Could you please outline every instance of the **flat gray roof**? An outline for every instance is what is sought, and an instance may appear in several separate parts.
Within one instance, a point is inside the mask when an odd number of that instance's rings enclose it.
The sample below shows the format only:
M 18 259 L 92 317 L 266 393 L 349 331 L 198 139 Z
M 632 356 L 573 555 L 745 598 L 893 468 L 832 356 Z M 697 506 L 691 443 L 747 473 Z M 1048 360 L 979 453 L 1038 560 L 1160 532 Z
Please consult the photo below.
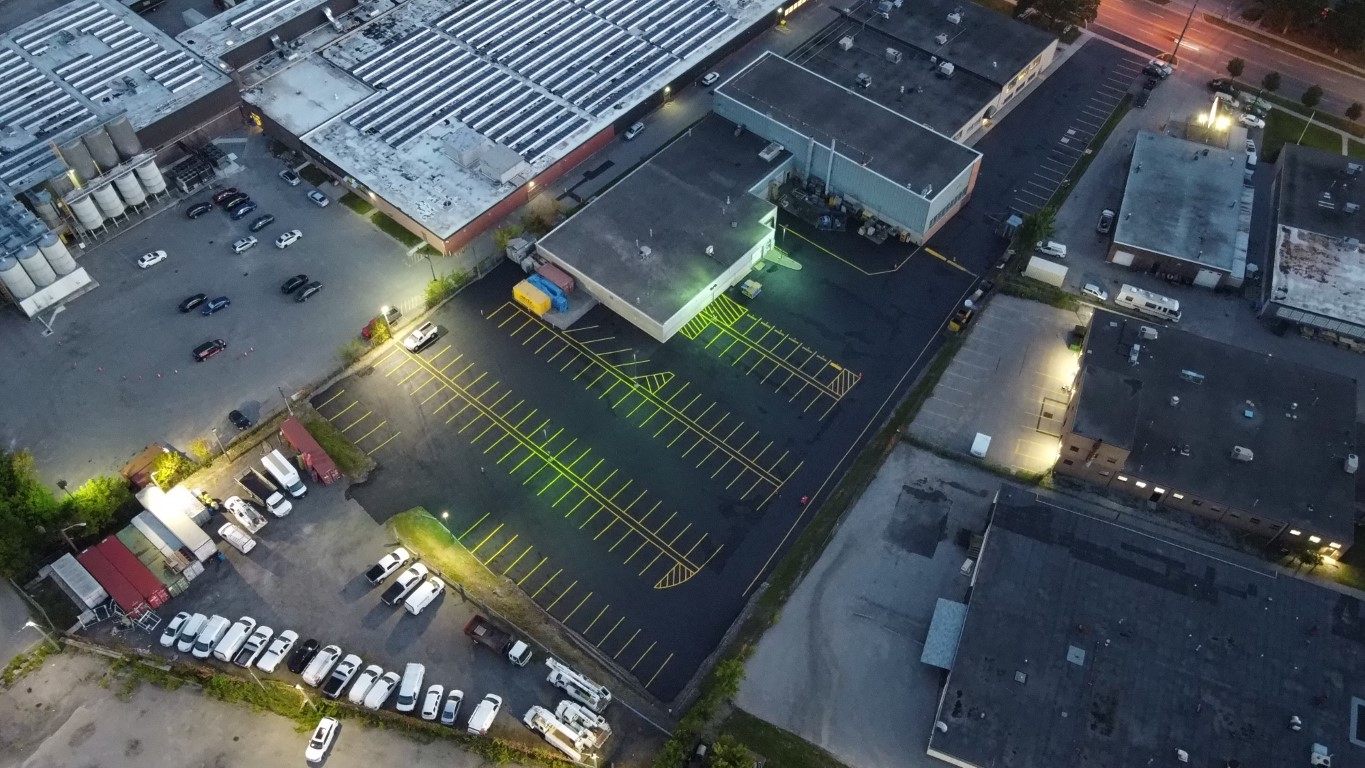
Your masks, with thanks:
M 933 729 L 929 748 L 975 766 L 1115 766 L 1177 765 L 1176 750 L 1186 750 L 1190 766 L 1264 768 L 1306 765 L 1314 743 L 1326 745 L 1335 765 L 1365 765 L 1365 744 L 1352 731 L 1365 700 L 1364 605 L 1359 598 L 1270 571 L 1263 563 L 1228 550 L 1201 551 L 1057 507 L 1022 489 L 1002 487 L 979 560 L 962 635 L 937 718 L 947 731 Z M 1288 727 L 1294 715 L 1303 720 L 1300 732 Z
M 1365 253 L 1360 246 L 1365 237 L 1365 181 L 1362 161 L 1300 145 L 1285 144 L 1278 161 L 1278 216 L 1273 267 L 1270 271 L 1271 301 L 1365 327 Z M 1349 207 L 1352 203 L 1358 207 L 1352 212 Z
M 997 91 L 1012 79 L 1045 49 L 1056 44 L 1056 38 L 1048 32 L 977 4 L 958 0 L 912 0 L 890 10 L 887 20 L 876 14 L 878 0 L 860 0 L 847 11 L 848 15 L 911 46 L 953 63 L 959 70 L 964 69 L 998 85 Z M 947 44 L 940 45 L 937 40 L 939 35 L 947 35 Z M 949 14 L 957 14 L 958 22 L 949 21 Z
M 1247 155 L 1240 145 L 1232 149 L 1213 147 L 1150 131 L 1140 131 L 1135 142 L 1123 199 L 1114 233 L 1115 247 L 1130 246 L 1199 264 L 1240 277 L 1245 273 L 1246 242 L 1250 213 L 1250 188 L 1243 184 Z
M 556 262 L 594 281 L 662 325 L 700 293 L 714 287 L 715 281 L 773 230 L 768 218 L 776 207 L 749 192 L 791 156 L 783 151 L 770 162 L 758 157 L 768 142 L 749 131 L 735 137 L 735 126 L 713 113 L 592 201 L 536 244 Z M 641 256 L 642 246 L 650 249 L 649 256 Z M 713 257 L 706 254 L 708 246 L 714 249 Z
M 244 98 L 281 125 L 315 125 L 300 138 L 310 149 L 441 238 L 449 238 L 534 176 L 608 127 L 679 74 L 731 40 L 751 22 L 774 9 L 782 0 L 678 0 L 665 6 L 645 0 L 408 0 L 396 9 L 370 21 L 316 53 L 299 76 L 276 74 L 244 92 Z M 482 148 L 474 148 L 471 132 L 486 139 Z
M 857 93 L 904 116 L 949 136 L 955 135 L 988 106 L 1001 92 L 1000 86 L 964 69 L 958 69 L 950 79 L 938 76 L 927 52 L 903 43 L 849 16 L 841 16 L 787 57 L 793 61 L 836 83 L 855 89 L 857 75 L 866 74 L 871 77 L 870 87 L 857 89 Z M 892 63 L 886 56 L 887 48 L 894 48 L 902 53 L 901 61 Z M 838 42 L 847 37 L 853 40 L 851 48 L 845 51 Z
M 1266 509 L 1266 514 L 1344 541 L 1354 540 L 1354 477 L 1344 471 L 1344 458 L 1355 446 L 1356 385 L 1353 379 L 1170 328 L 1161 328 L 1155 340 L 1139 336 L 1145 322 L 1098 309 L 1093 316 L 1080 364 L 1082 368 L 1074 431 L 1129 449 L 1126 469 L 1144 478 L 1247 510 Z M 1234 445 L 1251 449 L 1255 458 L 1248 463 L 1230 458 Z M 1128 361 L 1133 344 L 1142 346 L 1136 366 Z M 1179 397 L 1178 406 L 1171 406 L 1171 396 Z
M 5 33 L 0 39 L 0 125 L 13 130 L 0 137 L 0 181 L 19 192 L 63 170 L 49 143 L 60 143 L 124 113 L 135 130 L 141 130 L 230 82 L 227 76 L 209 66 L 131 10 L 112 0 L 75 0 Z
M 716 92 L 769 116 L 791 129 L 828 147 L 834 139 L 838 153 L 919 194 L 928 185 L 934 190 L 928 197 L 942 190 L 981 157 L 979 153 L 931 129 L 772 52 L 767 52 L 718 88 Z

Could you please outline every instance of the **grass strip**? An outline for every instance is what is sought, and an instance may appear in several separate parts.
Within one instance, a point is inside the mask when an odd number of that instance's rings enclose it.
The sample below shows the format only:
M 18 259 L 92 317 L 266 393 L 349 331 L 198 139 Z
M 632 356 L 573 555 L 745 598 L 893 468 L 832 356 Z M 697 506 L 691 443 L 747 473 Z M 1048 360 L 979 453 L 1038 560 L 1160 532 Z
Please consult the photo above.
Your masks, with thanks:
M 362 216 L 370 216 L 375 210 L 374 205 L 352 192 L 349 191 L 341 197 L 340 202 L 353 211 Z
M 316 166 L 310 163 L 297 171 L 302 178 L 314 186 L 319 186 L 330 181 L 330 177 L 322 170 Z
M 340 471 L 353 479 L 361 478 L 375 465 L 372 460 L 333 425 L 310 407 L 299 409 L 299 419 L 324 451 L 330 456 Z
M 409 248 L 419 245 L 424 242 L 421 237 L 409 231 L 396 221 L 380 211 L 371 216 L 371 220 L 376 227 Z
M 1104 144 L 1120 122 L 1132 108 L 1132 94 L 1125 94 L 1090 143 L 1086 151 L 1067 177 L 1069 183 L 1064 183 L 1053 194 L 1047 205 L 1059 210 L 1097 155 Z
M 1298 144 L 1313 147 L 1334 153 L 1340 153 L 1342 148 L 1342 137 L 1334 131 L 1283 111 L 1273 109 L 1266 119 L 1266 124 L 1262 137 L 1260 149 L 1264 161 L 1274 161 L 1278 156 L 1283 146 L 1287 144 Z
M 784 729 L 778 727 L 735 707 L 722 725 L 723 733 L 734 737 L 755 752 L 766 758 L 769 764 L 786 768 L 848 768 L 845 764 L 823 749 Z
M 53 647 L 46 639 L 29 652 L 21 653 L 13 658 L 9 662 L 0 673 L 0 685 L 7 688 L 12 686 L 26 675 L 38 669 L 48 657 L 61 651 Z

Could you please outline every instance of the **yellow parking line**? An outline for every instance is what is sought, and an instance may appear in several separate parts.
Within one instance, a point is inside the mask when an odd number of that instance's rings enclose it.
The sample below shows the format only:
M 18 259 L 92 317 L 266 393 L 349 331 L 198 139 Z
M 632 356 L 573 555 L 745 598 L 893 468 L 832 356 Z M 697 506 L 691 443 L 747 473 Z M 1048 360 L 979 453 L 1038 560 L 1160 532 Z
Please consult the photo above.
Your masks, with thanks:
M 599 647 L 606 642 L 623 621 L 625 617 L 620 617 L 617 622 L 597 644 Z
M 536 597 L 562 572 L 562 568 L 554 574 L 537 589 L 531 596 L 533 600 Z
M 504 576 L 524 558 L 533 548 L 532 546 L 528 546 L 528 548 L 509 565 L 502 573 Z
M 650 645 L 641 655 L 630 669 L 633 673 L 634 670 L 653 649 L 656 645 L 658 641 L 653 641 Z
M 619 657 L 633 641 L 637 637 L 641 630 L 637 628 L 637 629 L 620 649 L 614 654 L 612 658 L 615 659 Z
M 568 588 L 562 593 L 548 606 L 546 608 L 547 613 L 577 585 L 577 579 L 574 582 L 570 584 Z
M 365 452 L 365 456 L 373 456 L 375 451 L 376 451 L 392 442 L 394 438 L 402 434 L 402 432 L 394 432 L 388 439 Z
M 589 592 L 580 602 L 562 621 L 565 625 L 582 605 L 595 593 Z
M 519 538 L 519 534 L 516 534 L 496 552 L 482 563 L 486 566 L 494 559 L 500 555 L 513 543 Z
M 345 389 L 341 389 L 335 394 L 327 400 L 317 406 L 314 410 L 319 410 L 329 404 L 338 397 L 345 392 Z
M 455 539 L 461 540 L 470 533 L 487 518 L 488 518 L 491 513 L 486 513 L 481 517 L 462 534 Z
M 610 606 L 609 604 L 604 607 L 594 619 L 582 633 L 586 637 L 587 634 L 601 617 Z
M 475 547 L 470 552 L 472 556 L 475 553 L 491 538 L 495 535 L 503 528 L 505 524 L 500 524 L 491 532 Z
M 540 561 L 524 576 L 517 582 L 517 586 L 519 587 L 545 563 L 548 559 L 547 555 Z
M 342 410 L 333 416 L 328 418 L 328 421 L 331 422 L 338 418 L 344 414 L 352 408 L 359 404 L 359 401 L 353 401 L 352 403 Z
M 647 687 L 652 684 L 659 674 L 671 659 L 673 655 L 671 652 L 668 657 L 664 661 L 645 685 Z
M 355 420 L 340 430 L 344 433 L 358 424 L 373 413 L 373 411 L 367 411 L 366 413 Z
M 352 442 L 357 444 L 365 439 L 382 427 L 387 424 L 386 420 L 380 423 L 375 427 L 365 434 L 353 440 Z
M 654 559 L 652 560 L 640 571 L 638 575 L 641 576 L 652 567 L 657 560 L 662 556 L 663 552 L 661 551 L 656 554 Z

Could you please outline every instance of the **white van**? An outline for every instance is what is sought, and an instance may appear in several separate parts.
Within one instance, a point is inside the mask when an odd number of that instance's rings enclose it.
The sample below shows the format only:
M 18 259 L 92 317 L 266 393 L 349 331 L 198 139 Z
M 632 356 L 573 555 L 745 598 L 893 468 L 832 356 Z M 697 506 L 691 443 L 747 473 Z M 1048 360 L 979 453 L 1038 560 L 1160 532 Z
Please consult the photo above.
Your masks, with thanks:
M 249 617 L 243 617 L 229 628 L 215 645 L 212 654 L 215 658 L 228 663 L 246 641 L 256 626 L 256 621 Z
M 295 499 L 306 495 L 307 488 L 301 481 L 297 471 L 278 449 L 262 457 L 262 463 L 275 480 Z
M 445 591 L 445 583 L 437 577 L 430 577 L 410 594 L 405 601 L 405 609 L 412 615 L 418 614 L 433 601 Z
M 197 638 L 208 622 L 208 617 L 200 613 L 196 613 L 182 625 L 177 636 L 176 649 L 181 652 L 190 652 Z
M 209 657 L 218 642 L 228 630 L 231 621 L 221 615 L 213 615 L 198 635 L 192 648 L 192 656 L 196 658 L 205 659 Z
M 395 705 L 396 710 L 400 712 L 410 712 L 414 710 L 421 695 L 425 670 L 424 665 L 417 663 L 407 663 L 401 680 Z
M 485 696 L 471 715 L 467 724 L 467 732 L 476 735 L 485 735 L 494 721 L 502 705 L 501 697 L 490 693 Z
M 1063 259 L 1067 257 L 1067 246 L 1057 241 L 1050 241 L 1038 242 L 1036 248 L 1038 252 L 1045 255 Z
M 248 534 L 229 521 L 221 526 L 218 532 L 221 537 L 236 549 L 243 554 L 247 554 L 253 549 L 256 543 Z

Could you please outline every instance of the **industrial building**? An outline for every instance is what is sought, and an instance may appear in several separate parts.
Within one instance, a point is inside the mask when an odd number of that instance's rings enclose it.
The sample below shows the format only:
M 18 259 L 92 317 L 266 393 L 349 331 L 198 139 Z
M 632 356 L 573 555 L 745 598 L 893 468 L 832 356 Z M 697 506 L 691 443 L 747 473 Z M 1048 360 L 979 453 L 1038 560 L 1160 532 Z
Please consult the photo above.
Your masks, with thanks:
M 91 235 L 119 225 L 143 211 L 168 187 L 159 166 L 166 156 L 181 153 L 174 145 L 185 135 L 236 107 L 237 99 L 231 80 L 188 52 L 122 4 L 111 0 L 76 0 L 9 31 L 0 40 L 0 201 L 0 253 L 0 287 L 30 318 L 96 286 L 71 256 Z
M 873 101 L 957 141 L 969 142 L 990 126 L 994 117 L 1050 66 L 1056 51 L 1057 39 L 1045 31 L 975 3 L 952 0 L 922 0 L 902 3 L 898 0 L 860 0 L 845 6 L 831 8 L 841 16 L 791 54 L 788 58 L 838 84 L 853 88 Z
M 1248 271 L 1247 253 L 1254 189 L 1246 183 L 1248 156 L 1240 142 L 1234 147 L 1213 145 L 1142 130 L 1134 142 L 1126 184 L 1107 258 L 1112 263 L 1165 278 L 1170 281 L 1209 288 L 1234 288 L 1242 286 Z
M 715 113 L 790 152 L 788 181 L 800 182 L 782 188 L 778 203 L 799 216 L 801 208 L 823 208 L 831 198 L 838 198 L 838 208 L 868 223 L 861 229 L 876 241 L 891 236 L 906 242 L 923 243 L 967 203 L 980 169 L 981 153 L 776 54 L 767 51 L 715 90 L 713 108 Z
M 941 601 L 925 644 L 925 663 L 947 670 L 935 722 L 922 724 L 931 733 L 927 754 L 962 768 L 994 766 L 1185 766 L 1263 768 L 1365 765 L 1365 659 L 1360 652 L 1365 606 L 1358 597 L 1277 573 L 1260 560 L 1231 551 L 1205 551 L 1057 506 L 1028 491 L 1006 486 L 996 496 L 966 602 Z
M 453 253 L 617 136 L 618 132 L 700 73 L 702 67 L 772 24 L 782 4 L 776 1 L 682 0 L 664 6 L 638 0 L 610 3 L 593 0 L 471 0 L 412 0 L 396 7 L 372 0 L 349 11 L 304 0 L 292 3 L 268 2 L 181 38 L 192 48 L 244 65 L 260 52 L 275 49 L 280 55 L 251 64 L 243 97 L 266 130 L 442 252 Z M 305 21 L 291 22 L 304 30 L 324 17 L 328 21 L 307 40 L 284 38 L 289 31 L 262 33 L 305 7 Z
M 1267 277 L 1263 283 L 1261 317 L 1356 351 L 1365 351 L 1365 215 L 1360 209 L 1365 200 L 1365 166 L 1344 156 L 1305 146 L 1286 144 L 1278 158 L 1272 190 L 1275 225 Z
M 1079 364 L 1079 372 L 1063 423 L 1057 471 L 1150 502 L 1151 506 L 1183 511 L 1278 544 L 1335 555 L 1353 544 L 1357 457 L 1355 444 L 1356 384 L 1353 379 L 1168 328 L 1157 329 L 1140 320 L 1098 309 L 1092 316 Z

